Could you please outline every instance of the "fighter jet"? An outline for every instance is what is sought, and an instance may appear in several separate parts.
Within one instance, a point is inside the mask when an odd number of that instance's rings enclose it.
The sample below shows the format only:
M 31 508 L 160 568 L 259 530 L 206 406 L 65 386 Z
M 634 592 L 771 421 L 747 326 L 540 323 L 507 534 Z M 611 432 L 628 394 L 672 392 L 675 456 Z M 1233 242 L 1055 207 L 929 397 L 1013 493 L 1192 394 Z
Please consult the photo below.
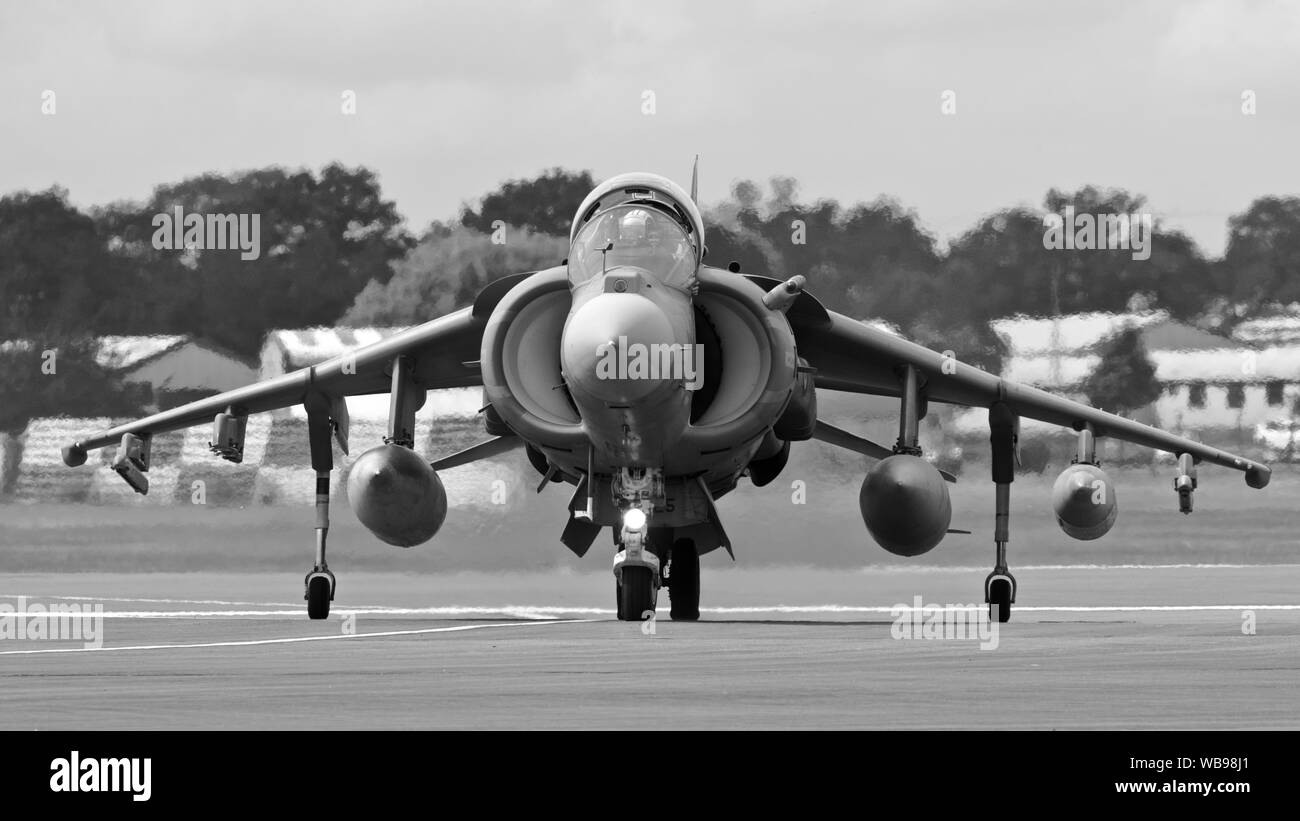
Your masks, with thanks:
M 630 172 L 605 181 L 584 198 L 572 223 L 569 255 L 559 266 L 495 280 L 464 308 L 318 365 L 165 411 L 68 443 L 61 451 L 67 466 L 83 465 L 89 450 L 118 445 L 112 466 L 139 493 L 147 493 L 152 435 L 212 422 L 211 451 L 228 461 L 242 461 L 248 415 L 301 404 L 307 414 L 311 464 L 316 474 L 315 562 L 304 583 L 309 618 L 326 619 L 337 587 L 326 561 L 333 445 L 349 451 L 347 396 L 389 393 L 388 435 L 356 459 L 346 480 L 347 497 L 358 519 L 382 542 L 407 548 L 433 539 L 447 515 L 447 499 L 438 471 L 521 448 L 540 477 L 539 491 L 552 482 L 574 487 L 560 541 L 581 557 L 607 527 L 614 542 L 613 575 L 619 620 L 651 618 L 661 589 L 668 589 L 672 619 L 699 619 L 701 554 L 733 547 L 714 502 L 746 479 L 757 488 L 771 483 L 786 466 L 792 443 L 818 440 L 871 457 L 858 499 L 865 528 L 884 550 L 910 558 L 934 549 L 950 531 L 951 508 L 947 482 L 956 481 L 922 457 L 917 428 L 932 402 L 987 408 L 995 500 L 994 566 L 983 587 L 991 618 L 1007 621 L 1018 589 L 1007 562 L 1008 514 L 1022 416 L 1077 430 L 1077 453 L 1053 486 L 1054 512 L 1062 529 L 1074 539 L 1098 539 L 1114 525 L 1117 511 L 1113 484 L 1097 463 L 1096 439 L 1109 436 L 1176 455 L 1173 484 L 1183 513 L 1191 512 L 1199 462 L 1241 470 L 1249 487 L 1264 488 L 1271 478 L 1268 466 L 1004 378 L 824 308 L 798 274 L 783 280 L 706 264 L 705 226 L 696 202 L 694 172 L 690 193 L 660 175 Z M 481 385 L 485 441 L 428 463 L 413 451 L 416 414 L 430 390 Z M 818 420 L 819 389 L 898 398 L 899 434 L 890 448 Z

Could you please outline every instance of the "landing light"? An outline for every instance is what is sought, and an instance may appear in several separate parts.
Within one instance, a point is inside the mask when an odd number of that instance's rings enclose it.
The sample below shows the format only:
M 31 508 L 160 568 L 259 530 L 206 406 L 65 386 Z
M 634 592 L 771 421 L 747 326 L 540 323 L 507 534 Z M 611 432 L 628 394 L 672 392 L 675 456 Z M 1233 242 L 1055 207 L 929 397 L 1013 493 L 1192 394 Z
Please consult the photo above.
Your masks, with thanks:
M 629 530 L 636 531 L 642 530 L 646 525 L 647 518 L 645 512 L 639 508 L 630 508 L 623 513 L 623 526 Z

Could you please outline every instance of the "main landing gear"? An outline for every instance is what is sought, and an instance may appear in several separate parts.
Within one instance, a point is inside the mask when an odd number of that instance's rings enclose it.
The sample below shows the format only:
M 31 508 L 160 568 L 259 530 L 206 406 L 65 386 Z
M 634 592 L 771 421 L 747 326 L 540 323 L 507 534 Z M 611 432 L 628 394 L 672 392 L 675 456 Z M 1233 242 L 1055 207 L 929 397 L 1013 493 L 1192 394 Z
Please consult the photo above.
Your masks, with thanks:
M 312 467 L 315 472 L 316 545 L 314 566 L 304 579 L 304 592 L 309 618 L 315 620 L 327 619 L 336 588 L 335 578 L 326 562 L 326 545 L 329 522 L 330 474 L 334 466 L 331 441 L 335 428 L 334 415 L 345 416 L 346 406 L 335 412 L 329 397 L 313 392 L 303 399 L 308 418 L 308 430 Z M 227 411 L 216 415 L 214 421 L 212 451 L 228 461 L 238 463 L 242 462 L 245 445 L 247 414 L 242 408 L 231 406 Z M 147 466 L 147 449 L 143 456 L 136 455 Z M 124 441 L 124 449 L 130 443 Z
M 325 556 L 328 527 L 329 491 L 329 471 L 317 472 L 316 503 L 316 554 L 314 568 L 305 578 L 305 598 L 307 602 L 309 619 L 322 620 L 328 618 L 330 606 L 335 594 L 336 582 L 334 575 L 328 568 Z
M 308 417 L 308 432 L 312 465 L 316 473 L 315 504 L 315 520 L 316 538 L 314 567 L 305 577 L 304 585 L 309 619 L 322 620 L 328 618 L 331 603 L 335 595 L 336 581 L 333 573 L 329 570 L 326 559 L 326 546 L 329 527 L 330 475 L 333 468 L 333 455 L 331 441 L 333 431 L 328 401 L 321 397 L 310 397 L 304 404 Z
M 327 619 L 337 588 L 335 576 L 329 569 L 326 559 L 326 544 L 329 527 L 330 475 L 334 467 L 332 439 L 337 439 L 343 452 L 347 454 L 347 406 L 341 397 L 331 398 L 313 390 L 304 398 L 303 405 L 307 415 L 311 463 L 316 475 L 315 509 L 316 513 L 316 546 L 314 566 L 304 579 L 305 593 L 309 618 L 313 620 Z M 426 399 L 426 391 L 417 384 L 413 377 L 415 363 L 409 356 L 399 355 L 392 362 L 388 431 L 383 442 L 413 449 L 415 438 L 415 415 Z
M 1010 620 L 1011 606 L 1015 601 L 1017 584 L 1007 565 L 1006 548 L 1009 539 L 1009 514 L 1010 486 L 1014 478 L 1014 465 L 1018 434 L 1018 417 L 1004 402 L 997 402 L 989 410 L 992 476 L 995 487 L 995 542 L 996 554 L 995 567 L 985 580 L 985 598 L 988 605 L 990 620 L 1005 623 Z
M 682 538 L 674 541 L 669 555 L 670 559 L 668 567 L 668 587 L 671 607 L 670 614 L 673 621 L 698 621 L 700 617 L 699 603 L 700 597 L 700 559 L 695 543 L 692 539 Z

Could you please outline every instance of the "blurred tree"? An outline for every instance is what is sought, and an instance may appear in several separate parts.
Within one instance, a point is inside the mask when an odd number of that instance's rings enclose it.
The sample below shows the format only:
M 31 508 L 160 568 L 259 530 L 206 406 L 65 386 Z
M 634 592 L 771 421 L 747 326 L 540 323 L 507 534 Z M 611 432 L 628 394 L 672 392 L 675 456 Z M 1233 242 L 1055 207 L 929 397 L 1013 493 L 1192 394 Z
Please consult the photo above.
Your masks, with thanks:
M 732 198 L 741 210 L 756 211 L 761 201 L 762 194 L 758 185 L 751 180 L 742 180 L 734 183 L 731 190 Z
M 96 342 L 86 337 L 54 339 L 47 335 L 41 344 L 10 344 L 0 350 L 0 395 L 5 398 L 0 404 L 0 433 L 16 435 L 23 431 L 31 418 L 47 416 L 79 416 L 90 417 L 135 415 L 141 412 L 140 392 L 128 385 L 124 385 L 96 362 Z
M 773 266 L 766 244 L 752 232 L 743 229 L 718 226 L 710 226 L 706 224 L 706 264 L 720 268 L 725 268 L 732 262 L 738 262 L 742 273 L 770 276 L 778 276 L 782 273 L 779 269 L 780 265 Z
M 829 306 L 838 308 L 844 305 L 847 284 L 842 273 L 833 264 L 832 253 L 837 239 L 839 204 L 829 200 L 810 205 L 785 203 L 785 207 L 764 217 L 752 210 L 741 211 L 738 224 L 778 254 L 781 268 L 771 274 L 779 278 L 802 274 L 808 278 L 808 289 Z M 772 203 L 782 203 L 782 195 L 774 195 Z
M 489 282 L 503 276 L 558 265 L 567 250 L 567 239 L 520 231 L 509 233 L 506 244 L 493 244 L 490 236 L 461 226 L 446 236 L 428 235 L 396 266 L 394 275 L 386 284 L 374 280 L 364 288 L 340 321 L 352 326 L 417 324 L 470 303 L 479 290 Z
M 330 164 L 318 173 L 271 168 L 228 175 L 207 174 L 158 187 L 147 203 L 115 203 L 84 214 L 68 204 L 66 192 L 59 189 L 0 197 L 0 338 L 31 337 L 44 349 L 44 335 L 121 333 L 189 333 L 251 357 L 269 328 L 329 324 L 345 313 L 348 323 L 417 322 L 467 301 L 496 276 L 553 265 L 565 255 L 572 211 L 595 184 L 590 173 L 551 169 L 534 178 L 506 182 L 450 223 L 431 222 L 418 243 L 405 231 L 394 204 L 383 199 L 373 173 Z M 1017 314 L 1163 308 L 1179 319 L 1237 318 L 1300 300 L 1300 198 L 1263 197 L 1232 219 L 1225 259 L 1209 262 L 1186 235 L 1154 225 L 1150 259 L 1134 260 L 1131 249 L 1071 251 L 1044 249 L 1043 210 L 1006 208 L 981 220 L 942 253 L 915 214 L 887 198 L 846 208 L 831 200 L 800 204 L 796 179 L 777 176 L 764 187 L 745 179 L 734 183 L 729 199 L 706 213 L 708 264 L 720 267 L 737 260 L 745 273 L 808 276 L 810 291 L 829 307 L 851 316 L 888 319 L 910 336 L 995 371 L 1004 353 L 987 320 Z M 153 218 L 180 206 L 185 213 L 259 215 L 262 252 L 257 260 L 241 260 L 238 252 L 155 250 Z M 1042 203 L 1045 212 L 1141 214 L 1149 210 L 1143 196 L 1089 185 L 1075 191 L 1049 190 Z M 488 238 L 496 219 L 512 226 L 505 245 L 493 245 Z
M 115 284 L 110 315 L 118 318 L 124 332 L 185 332 L 210 339 L 247 357 L 255 356 L 267 331 L 279 327 L 305 327 L 333 323 L 369 281 L 386 282 L 391 276 L 390 263 L 402 258 L 415 242 L 403 228 L 394 204 L 383 199 L 374 173 L 331 164 L 319 173 L 272 168 L 231 175 L 208 174 L 157 188 L 147 204 L 118 203 L 101 210 L 96 216 L 123 274 Z M 184 214 L 239 214 L 259 217 L 260 249 L 256 259 L 242 259 L 239 251 L 154 249 L 154 216 L 172 213 L 179 206 Z
M 1246 212 L 1230 217 L 1228 242 L 1223 260 L 1217 271 L 1219 292 L 1228 295 L 1230 301 L 1241 306 L 1240 314 L 1250 315 L 1265 306 L 1286 304 L 1300 301 L 1300 197 L 1263 197 L 1254 201 Z
M 1052 273 L 1062 275 L 1059 281 L 1061 310 L 1066 313 L 1089 310 L 1122 311 L 1134 294 L 1145 293 L 1153 297 L 1152 308 L 1164 308 L 1177 317 L 1186 319 L 1200 313 L 1213 291 L 1213 271 L 1194 244 L 1182 233 L 1167 229 L 1154 219 L 1145 197 L 1121 190 L 1087 186 L 1075 192 L 1048 191 L 1044 204 L 1048 213 L 1063 214 L 1067 206 L 1073 206 L 1077 215 L 1127 215 L 1138 220 L 1149 219 L 1149 229 L 1130 228 L 1130 247 L 1101 250 L 1051 251 L 1058 268 Z M 1149 244 L 1145 252 L 1136 252 L 1132 246 L 1133 230 L 1139 230 Z M 1097 241 L 1101 242 L 1103 230 L 1098 226 Z M 1136 253 L 1149 258 L 1134 259 Z
M 943 264 L 944 299 L 964 305 L 968 316 L 998 317 L 1016 314 L 1043 315 L 1092 311 L 1124 312 L 1136 293 L 1148 298 L 1149 307 L 1167 309 L 1174 317 L 1189 319 L 1203 312 L 1214 291 L 1213 269 L 1190 239 L 1178 231 L 1166 230 L 1153 219 L 1148 237 L 1149 259 L 1134 259 L 1135 249 L 1053 249 L 1044 247 L 1044 216 L 1026 208 L 1005 209 L 987 218 L 953 243 Z M 1117 189 L 1109 190 L 1088 186 L 1074 192 L 1049 191 L 1044 200 L 1045 213 L 1061 215 L 1071 206 L 1077 215 L 1137 215 L 1150 214 L 1144 198 Z
M 488 234 L 494 230 L 493 223 L 498 220 L 516 228 L 526 228 L 533 232 L 568 238 L 576 210 L 583 200 L 596 186 L 589 171 L 573 172 L 558 168 L 553 168 L 532 179 L 511 180 L 504 183 L 496 190 L 484 196 L 477 211 L 468 205 L 462 207 L 460 222 L 464 226 Z
M 37 193 L 20 192 L 0 198 L 0 339 L 34 338 L 45 348 L 50 339 L 75 331 L 82 332 L 103 324 L 106 312 L 103 304 L 111 293 L 110 259 L 103 239 L 97 231 L 93 220 L 67 203 L 67 191 L 56 187 Z
M 907 336 L 918 343 L 940 352 L 951 352 L 956 361 L 974 366 L 995 374 L 1001 372 L 1003 362 L 1008 353 L 1004 341 L 995 333 L 987 322 L 961 317 L 949 307 L 934 306 L 906 328 Z
M 1115 335 L 1104 344 L 1100 352 L 1100 360 L 1095 370 L 1084 382 L 1083 390 L 1090 403 L 1101 409 L 1122 414 L 1144 407 L 1159 398 L 1161 387 L 1155 376 L 1155 368 L 1147 356 L 1140 331 L 1130 328 Z
M 1071 265 L 1069 257 L 1073 252 L 1046 249 L 1043 244 L 1044 228 L 1042 215 L 1027 209 L 1017 208 L 1004 210 L 985 218 L 975 227 L 953 242 L 943 263 L 939 301 L 967 321 L 984 320 L 1015 314 L 1050 315 L 1058 305 L 1062 311 L 1077 310 L 1082 301 L 1066 296 L 1079 293 L 1087 277 Z M 1059 290 L 1059 299 L 1054 292 L 1054 284 Z
M 1215 266 L 1206 258 L 1191 238 L 1176 230 L 1162 228 L 1154 234 L 1152 256 L 1141 268 L 1142 276 L 1128 286 L 1131 294 L 1140 294 L 1145 285 L 1150 296 L 1149 307 L 1166 309 L 1173 317 L 1183 320 L 1192 320 L 1204 314 L 1218 292 Z
M 941 297 L 940 260 L 933 236 L 921 228 L 917 216 L 893 200 L 882 198 L 869 205 L 856 205 L 838 223 L 828 262 L 839 272 L 844 290 L 841 310 L 854 317 L 881 317 L 907 328 Z
M 881 317 L 906 328 L 919 318 L 921 311 L 934 306 L 940 261 L 933 237 L 921 228 L 917 216 L 892 200 L 882 197 L 870 205 L 859 204 L 845 213 L 837 202 L 825 199 L 809 206 L 797 202 L 798 183 L 791 177 L 774 177 L 770 182 L 771 193 L 764 206 L 758 186 L 749 181 L 739 181 L 732 186 L 732 199 L 708 209 L 707 240 L 710 264 L 723 268 L 731 259 L 740 262 L 743 272 L 785 277 L 799 273 L 807 277 L 809 291 L 831 309 L 856 317 Z
M 771 195 L 767 204 L 768 213 L 774 214 L 794 208 L 798 197 L 799 182 L 794 178 L 786 176 L 774 176 L 769 181 Z

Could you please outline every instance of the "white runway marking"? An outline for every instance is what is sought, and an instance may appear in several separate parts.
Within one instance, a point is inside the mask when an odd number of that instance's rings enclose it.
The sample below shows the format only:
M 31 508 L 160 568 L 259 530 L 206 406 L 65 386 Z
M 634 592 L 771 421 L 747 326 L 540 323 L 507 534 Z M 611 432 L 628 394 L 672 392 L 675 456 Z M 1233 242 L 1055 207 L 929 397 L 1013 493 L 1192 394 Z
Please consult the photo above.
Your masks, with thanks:
M 616 614 L 613 608 L 507 605 L 498 607 L 464 606 L 409 608 L 334 608 L 330 617 L 335 620 L 348 616 L 386 617 L 423 616 L 446 618 L 482 617 L 503 617 L 529 619 L 531 623 L 539 623 L 591 621 L 592 619 L 558 618 L 562 616 L 585 616 L 606 617 Z M 24 619 L 133 619 L 152 620 L 177 619 L 268 618 L 281 617 L 291 620 L 306 620 L 302 609 L 280 610 L 132 610 L 91 613 L 25 614 Z M 1259 610 L 1264 611 L 1300 611 L 1300 604 L 1193 604 L 1189 605 L 1151 605 L 1041 606 L 1023 605 L 1015 606 L 1015 612 L 1176 612 Z M 882 614 L 909 613 L 916 609 L 910 605 L 894 606 L 864 605 L 786 605 L 701 608 L 701 613 L 717 615 Z M 960 606 L 935 606 L 941 611 L 980 611 L 987 605 L 974 603 Z M 0 614 L 0 618 L 11 618 L 15 616 Z
M 331 616 L 422 616 L 455 617 L 494 616 L 548 621 L 562 615 L 603 615 L 615 613 L 614 609 L 571 607 L 540 607 L 507 605 L 498 607 L 468 606 L 452 606 L 413 608 L 391 607 L 331 607 Z M 282 616 L 300 620 L 305 619 L 305 607 L 296 606 L 292 609 L 255 610 L 131 610 L 50 614 L 49 618 L 160 619 L 192 619 L 234 617 L 255 617 L 262 618 Z M 26 618 L 43 618 L 46 616 L 27 613 Z
M 1112 570 L 1230 570 L 1268 568 L 1296 568 L 1299 564 L 1283 564 L 1176 563 L 1172 564 L 1092 564 L 1020 565 L 1013 569 L 1021 571 L 1089 571 Z M 112 597 L 81 595 L 43 595 L 0 593 L 0 599 L 14 599 L 25 597 L 31 600 L 43 600 L 170 604 L 182 604 L 230 606 L 303 608 L 302 602 L 268 602 L 210 599 Z M 900 565 L 867 565 L 852 572 L 862 573 L 987 573 L 988 568 L 984 566 L 922 566 Z M 610 610 L 552 608 L 531 608 L 553 612 L 613 612 Z M 353 612 L 365 610 L 387 610 L 385 605 L 358 605 Z M 501 608 L 459 608 L 468 614 L 476 610 L 480 612 L 501 612 Z M 427 609 L 412 609 L 411 613 L 425 613 Z
M 492 606 L 453 606 L 406 607 L 364 606 L 349 608 L 339 608 L 337 612 L 345 614 L 384 616 L 422 615 L 452 617 L 496 615 L 505 615 L 521 618 L 549 619 L 562 615 L 605 615 L 615 613 L 613 608 L 514 605 Z
M 1173 564 L 1073 564 L 1051 565 L 1018 565 L 1013 567 L 1012 571 L 1083 571 L 1106 570 L 1227 570 L 1273 568 L 1293 568 L 1300 565 L 1292 564 L 1272 564 L 1266 565 L 1252 564 L 1208 563 L 1175 563 Z M 858 569 L 859 573 L 931 573 L 954 572 L 987 573 L 989 568 L 982 566 L 944 566 L 938 565 L 920 566 L 898 565 L 869 565 Z
M 69 653 L 81 653 L 123 651 L 169 650 L 259 646 L 368 638 L 401 636 L 468 631 L 486 629 L 577 623 L 583 620 L 556 620 L 493 624 L 481 624 L 393 631 L 315 636 L 289 637 L 272 639 L 172 644 L 59 648 L 0 651 L 0 656 Z
M 1300 604 L 1230 604 L 1226 605 L 1125 605 L 1103 606 L 1013 606 L 1013 612 L 1116 612 L 1171 611 L 1265 610 L 1300 611 Z M 820 605 L 810 606 L 743 607 L 701 608 L 701 612 L 721 614 L 764 613 L 909 613 L 917 609 L 909 605 L 898 607 L 868 606 Z M 960 611 L 983 610 L 987 605 L 975 604 L 970 606 L 952 607 L 937 606 L 939 611 Z
M 15 599 L 23 597 L 33 600 L 44 599 L 60 601 L 119 602 L 130 603 L 193 604 L 270 607 L 303 607 L 302 602 L 261 602 L 194 599 L 152 598 L 132 598 L 97 596 L 35 596 L 31 594 L 7 594 L 0 594 L 0 599 Z
M 108 612 L 102 613 L 105 618 L 150 618 L 181 617 L 302 615 L 306 606 L 301 602 L 259 602 L 197 599 L 132 598 L 88 596 L 55 596 L 2 593 L 0 599 L 17 600 L 24 597 L 30 604 L 48 601 L 99 602 L 159 604 L 221 605 L 234 607 L 285 608 L 274 610 L 183 610 L 153 611 L 137 610 Z M 382 605 L 355 605 L 351 607 L 332 607 L 335 614 L 380 615 L 437 615 L 460 616 L 516 614 L 521 618 L 547 619 L 560 614 L 597 614 L 614 613 L 614 609 L 547 606 L 508 605 L 499 607 L 457 606 L 406 608 Z

